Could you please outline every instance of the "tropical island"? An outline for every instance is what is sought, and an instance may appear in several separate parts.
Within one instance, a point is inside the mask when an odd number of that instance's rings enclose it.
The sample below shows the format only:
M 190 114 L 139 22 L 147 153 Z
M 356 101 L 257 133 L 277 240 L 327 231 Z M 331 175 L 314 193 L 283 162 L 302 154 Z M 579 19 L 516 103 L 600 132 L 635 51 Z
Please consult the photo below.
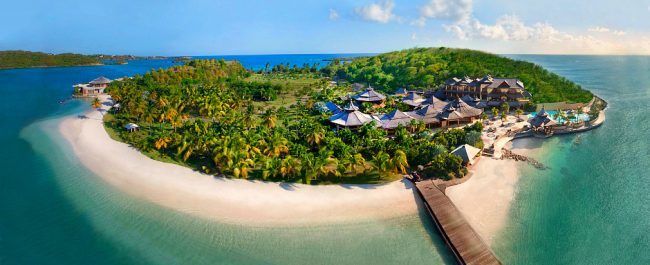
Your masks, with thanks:
M 190 60 L 184 64 L 150 71 L 142 75 L 112 80 L 102 77 L 80 86 L 95 110 L 63 120 L 59 127 L 81 162 L 107 182 L 127 192 L 173 209 L 229 223 L 259 225 L 297 225 L 390 218 L 416 214 L 422 203 L 459 262 L 480 261 L 484 264 L 501 264 L 488 246 L 504 225 L 519 177 L 516 164 L 522 161 L 542 170 L 544 165 L 525 155 L 527 150 L 508 145 L 515 139 L 527 137 L 547 138 L 555 135 L 581 132 L 597 128 L 604 122 L 606 103 L 578 85 L 532 64 L 472 50 L 440 48 L 413 49 L 344 61 L 334 60 L 327 67 L 278 65 L 261 69 L 247 69 L 237 61 L 211 60 Z M 567 86 L 559 96 L 554 91 L 558 86 Z M 530 86 L 519 78 L 525 76 Z
M 72 53 L 65 53 L 57 54 L 15 50 L 11 50 L 9 51 L 0 51 L 0 69 L 29 68 L 58 67 L 83 66 L 91 66 L 111 64 L 126 64 L 129 60 L 148 59 L 163 59 L 166 58 L 157 56 L 153 57 L 145 57 L 129 55 L 107 55 L 103 54 L 87 55 Z
M 558 132 L 589 126 L 589 120 L 595 120 L 605 104 L 599 104 L 586 114 L 585 107 L 594 105 L 595 97 L 587 90 L 534 64 L 476 51 L 444 48 L 418 48 L 374 56 L 357 58 L 349 62 L 335 61 L 320 70 L 315 67 L 279 67 L 256 72 L 246 69 L 239 63 L 220 60 L 196 60 L 180 66 L 157 70 L 111 83 L 106 90 L 116 104 L 112 112 L 104 116 L 106 129 L 114 139 L 128 143 L 150 157 L 162 161 L 183 165 L 205 173 L 240 178 L 313 184 L 346 183 L 382 183 L 401 179 L 403 175 L 416 171 L 424 178 L 451 180 L 465 176 L 468 168 L 481 153 L 501 155 L 500 136 L 514 137 L 516 133 L 551 135 L 553 126 L 562 127 Z M 549 115 L 538 103 L 553 103 L 560 107 L 575 107 L 572 111 L 557 111 Z M 535 112 L 541 122 L 530 126 L 522 115 L 526 112 Z M 489 128 L 494 123 L 507 130 Z M 508 114 L 514 120 L 508 123 Z

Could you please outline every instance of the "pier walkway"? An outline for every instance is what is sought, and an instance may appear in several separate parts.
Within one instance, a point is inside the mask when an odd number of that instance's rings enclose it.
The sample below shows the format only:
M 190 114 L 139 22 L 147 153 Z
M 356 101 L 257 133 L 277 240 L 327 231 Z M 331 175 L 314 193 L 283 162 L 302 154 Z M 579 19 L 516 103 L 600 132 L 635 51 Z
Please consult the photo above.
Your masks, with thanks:
M 455 256 L 459 264 L 470 264 L 474 265 L 493 264 L 501 264 L 500 262 L 478 235 L 467 222 L 448 197 L 430 180 L 417 182 L 416 186 L 419 194 L 422 198 L 427 210 L 433 219 L 444 240 Z

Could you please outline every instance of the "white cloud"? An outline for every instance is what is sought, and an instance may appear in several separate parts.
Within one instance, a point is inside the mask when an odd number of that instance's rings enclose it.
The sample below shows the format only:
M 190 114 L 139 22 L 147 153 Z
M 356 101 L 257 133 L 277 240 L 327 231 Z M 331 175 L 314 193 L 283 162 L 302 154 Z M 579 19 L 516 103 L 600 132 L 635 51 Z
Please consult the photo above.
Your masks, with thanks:
M 602 33 L 606 32 L 610 32 L 610 29 L 605 27 L 596 26 L 596 27 L 589 28 L 588 31 L 591 32 L 600 32 Z
M 455 21 L 460 21 L 468 19 L 471 15 L 473 7 L 473 0 L 431 0 L 425 5 L 420 8 L 421 17 L 426 18 L 445 19 Z
M 417 35 L 414 31 L 411 35 L 411 40 L 417 40 L 418 38 L 417 39 Z
M 474 18 L 468 19 L 444 26 L 446 30 L 452 33 L 458 38 L 462 40 L 481 39 L 502 42 L 508 42 L 511 47 L 518 47 L 524 52 L 558 53 L 578 54 L 582 53 L 597 54 L 650 54 L 650 40 L 646 38 L 624 38 L 626 32 L 600 27 L 589 28 L 586 33 L 571 33 L 559 30 L 547 23 L 535 23 L 531 25 L 527 25 L 514 15 L 505 15 L 497 19 L 494 25 L 484 24 Z M 599 35 L 592 35 L 588 33 L 595 33 Z
M 339 13 L 334 9 L 330 9 L 329 12 L 329 19 L 335 21 L 336 19 L 337 21 L 339 17 Z
M 398 18 L 393 13 L 394 3 L 392 0 L 388 0 L 380 3 L 372 3 L 372 4 L 356 8 L 355 12 L 364 19 L 370 21 L 382 23 L 387 23 Z
M 412 22 L 411 24 L 419 27 L 425 27 L 427 19 L 435 19 L 446 20 L 456 22 L 460 22 L 469 20 L 471 16 L 473 7 L 473 0 L 430 0 L 429 2 L 420 8 L 420 17 Z

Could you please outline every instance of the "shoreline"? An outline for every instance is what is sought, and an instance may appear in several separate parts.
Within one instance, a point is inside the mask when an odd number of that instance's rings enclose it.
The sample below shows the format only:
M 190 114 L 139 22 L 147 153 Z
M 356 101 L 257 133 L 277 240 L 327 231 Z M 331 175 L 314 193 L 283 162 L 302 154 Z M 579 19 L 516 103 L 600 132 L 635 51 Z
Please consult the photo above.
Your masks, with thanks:
M 451 200 L 472 227 L 489 246 L 493 245 L 500 232 L 506 227 L 510 210 L 517 192 L 519 180 L 523 177 L 519 167 L 527 165 L 510 159 L 501 160 L 483 156 L 478 163 L 471 168 L 471 178 L 460 185 L 454 185 L 446 188 L 445 193 Z M 527 155 L 531 150 L 528 139 L 514 139 L 512 143 L 512 150 L 520 154 Z
M 205 218 L 227 223 L 257 226 L 271 226 L 325 224 L 392 218 L 418 214 L 415 190 L 412 184 L 405 180 L 382 184 L 315 186 L 291 183 L 281 183 L 222 178 L 200 173 L 185 167 L 153 160 L 126 144 L 112 140 L 104 129 L 101 113 L 95 109 L 85 113 L 86 119 L 73 116 L 62 119 L 59 125 L 59 131 L 81 163 L 105 182 L 121 191 L 167 208 Z M 106 102 L 108 96 L 99 98 Z

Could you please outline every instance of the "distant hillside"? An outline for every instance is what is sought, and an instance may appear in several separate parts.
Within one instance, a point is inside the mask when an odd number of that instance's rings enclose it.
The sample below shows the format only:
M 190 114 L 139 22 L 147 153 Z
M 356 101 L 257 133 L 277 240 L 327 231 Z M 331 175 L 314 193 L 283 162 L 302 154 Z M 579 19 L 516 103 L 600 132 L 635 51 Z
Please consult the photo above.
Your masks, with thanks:
M 40 52 L 20 51 L 0 51 L 0 69 L 17 68 L 44 67 L 67 66 L 92 65 L 101 64 L 101 59 L 97 56 L 92 56 L 68 53 L 60 54 L 49 54 Z
M 481 77 L 487 74 L 497 77 L 507 77 L 518 78 L 524 82 L 526 89 L 533 94 L 533 103 L 566 101 L 571 102 L 587 102 L 592 99 L 593 94 L 576 84 L 535 64 L 523 61 L 514 60 L 500 56 L 479 51 L 463 49 L 439 48 L 416 48 L 382 54 L 376 56 L 357 58 L 348 63 L 334 62 L 324 69 L 325 73 L 355 82 L 367 82 L 381 90 L 389 92 L 399 87 L 434 89 L 438 87 L 451 77 Z

